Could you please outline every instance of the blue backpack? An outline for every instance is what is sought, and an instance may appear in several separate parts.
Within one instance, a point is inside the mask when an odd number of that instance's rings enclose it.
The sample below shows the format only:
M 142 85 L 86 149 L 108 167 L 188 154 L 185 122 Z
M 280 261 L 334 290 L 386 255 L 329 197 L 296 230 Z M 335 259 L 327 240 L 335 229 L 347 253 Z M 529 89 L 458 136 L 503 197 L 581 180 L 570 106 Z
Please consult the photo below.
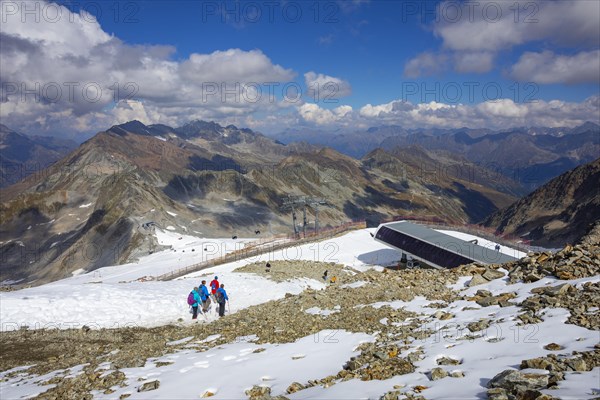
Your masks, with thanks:
M 224 292 L 218 291 L 216 293 L 216 299 L 217 303 L 224 303 L 225 301 L 223 293 Z
M 190 305 L 190 306 L 196 303 L 195 297 L 193 291 L 189 293 L 187 300 L 188 305 Z

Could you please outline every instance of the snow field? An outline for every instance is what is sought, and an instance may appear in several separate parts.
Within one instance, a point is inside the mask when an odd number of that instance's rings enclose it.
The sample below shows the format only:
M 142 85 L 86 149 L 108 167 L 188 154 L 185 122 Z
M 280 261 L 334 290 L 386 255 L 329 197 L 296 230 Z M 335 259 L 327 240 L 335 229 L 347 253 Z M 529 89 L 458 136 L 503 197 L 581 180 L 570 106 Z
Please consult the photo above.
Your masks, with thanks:
M 188 292 L 204 278 L 209 283 L 217 274 L 229 293 L 231 312 L 284 297 L 285 293 L 297 294 L 309 287 L 319 289 L 325 287 L 322 282 L 309 279 L 299 279 L 279 283 L 251 274 L 232 272 L 237 268 L 249 263 L 280 259 L 337 262 L 358 270 L 378 269 L 399 259 L 399 253 L 373 241 L 367 228 L 319 243 L 312 243 L 218 266 L 168 282 L 136 281 L 147 276 L 154 276 L 232 251 L 250 240 L 204 239 L 157 230 L 158 241 L 176 250 L 166 250 L 143 257 L 138 263 L 104 268 L 31 289 L 0 293 L 0 321 L 3 332 L 21 327 L 64 329 L 87 325 L 92 328 L 128 326 L 154 326 L 173 323 L 182 317 L 185 324 L 192 324 L 186 301 Z M 518 307 L 480 307 L 474 302 L 459 300 L 441 309 L 426 307 L 430 302 L 421 296 L 409 301 L 382 302 L 363 306 L 401 308 L 418 313 L 424 329 L 430 329 L 435 333 L 424 339 L 415 339 L 400 357 L 421 349 L 424 357 L 415 363 L 416 372 L 382 381 L 366 381 L 354 380 L 338 383 L 328 388 L 317 386 L 286 396 L 292 399 L 322 399 L 377 398 L 397 385 L 407 392 L 417 385 L 429 387 L 421 394 L 428 398 L 483 398 L 487 381 L 503 369 L 517 368 L 522 360 L 551 354 L 542 347 L 554 341 L 565 348 L 555 354 L 569 355 L 573 351 L 590 351 L 599 340 L 598 332 L 565 323 L 569 315 L 566 309 L 547 309 L 543 323 L 519 327 L 513 319 L 519 312 Z M 116 388 L 113 394 L 94 393 L 95 398 L 117 398 L 122 394 L 131 394 L 131 398 L 198 398 L 210 391 L 215 399 L 244 398 L 246 390 L 257 384 L 270 386 L 272 395 L 284 394 L 291 382 L 305 383 L 310 379 L 319 379 L 338 372 L 360 343 L 375 340 L 374 336 L 336 331 L 303 338 L 294 343 L 256 345 L 253 337 L 239 338 L 234 342 L 198 353 L 197 347 L 220 337 L 216 335 L 203 339 L 188 337 L 167 344 L 186 348 L 146 362 L 144 367 L 123 370 L 128 380 L 128 388 Z M 52 377 L 80 373 L 82 365 L 40 376 L 26 376 L 26 366 L 0 373 L 0 382 L 11 371 L 20 371 L 16 377 L 9 378 L 0 385 L 0 398 L 23 398 L 42 393 L 52 386 L 40 385 Z M 532 288 L 568 282 L 576 286 L 599 278 L 594 277 L 568 281 L 546 278 L 534 283 L 509 285 L 506 277 L 470 288 L 466 286 L 471 278 L 463 276 L 452 288 L 469 297 L 482 288 L 495 294 L 517 292 L 515 304 L 529 297 Z M 567 374 L 557 390 L 547 390 L 548 395 L 587 400 L 598 396 L 591 391 L 600 388 L 600 367 L 588 372 Z M 462 361 L 461 365 L 439 366 L 449 372 L 460 371 L 466 376 L 432 381 L 427 377 L 439 357 L 449 357 Z M 146 380 L 160 379 L 160 389 L 139 394 L 136 389 Z M 483 331 L 471 333 L 465 325 L 488 318 L 493 323 Z M 328 310 L 315 307 L 304 311 L 325 318 L 339 309 Z M 441 321 L 432 316 L 439 310 L 454 314 L 453 318 Z M 367 282 L 360 281 L 344 286 L 348 290 L 362 286 Z M 216 320 L 214 305 L 208 316 L 209 322 Z M 167 366 L 156 367 L 156 362 L 173 362 Z M 108 374 L 110 366 L 104 364 L 103 369 Z M 379 322 L 388 325 L 387 318 Z M 206 323 L 201 316 L 198 323 Z

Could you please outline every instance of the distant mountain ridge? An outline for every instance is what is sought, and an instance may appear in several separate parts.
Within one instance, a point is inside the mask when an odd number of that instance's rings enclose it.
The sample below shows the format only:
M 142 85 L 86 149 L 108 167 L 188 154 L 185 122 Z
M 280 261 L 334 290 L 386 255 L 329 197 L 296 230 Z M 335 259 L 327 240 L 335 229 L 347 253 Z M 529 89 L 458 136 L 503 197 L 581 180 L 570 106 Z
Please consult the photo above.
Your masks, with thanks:
M 556 176 L 580 165 L 593 160 L 600 155 L 600 126 L 589 121 L 575 128 L 518 128 L 502 131 L 464 128 L 454 129 L 405 129 L 399 126 L 390 126 L 374 127 L 361 131 L 345 131 L 329 132 L 289 130 L 273 136 L 285 143 L 292 141 L 304 140 L 311 144 L 328 146 L 353 157 L 360 158 L 377 148 L 389 149 L 417 145 L 429 151 L 447 151 L 463 157 L 470 162 L 519 182 L 526 193 L 530 192 Z
M 76 142 L 69 140 L 46 136 L 28 136 L 13 130 L 0 123 L 0 188 L 11 185 L 32 174 L 38 173 L 43 169 L 52 164 L 67 154 L 78 146 Z
M 496 228 L 500 232 L 519 236 L 531 241 L 535 245 L 551 247 L 560 247 L 567 243 L 573 244 L 578 242 L 600 222 L 600 158 L 592 162 L 578 167 L 553 179 L 527 196 L 519 200 L 510 206 L 491 215 L 484 222 L 485 226 Z
M 2 190 L 0 248 L 4 262 L 0 270 L 0 279 L 25 279 L 40 282 L 61 278 L 78 269 L 90 270 L 103 266 L 124 263 L 158 249 L 155 237 L 144 227 L 152 221 L 162 228 L 204 237 L 255 236 L 255 230 L 264 234 L 293 232 L 290 213 L 281 209 L 283 198 L 289 195 L 322 197 L 330 204 L 319 211 L 319 226 L 334 226 L 352 219 L 366 219 L 371 226 L 397 215 L 436 216 L 455 223 L 475 222 L 494 211 L 507 206 L 516 199 L 513 183 L 479 180 L 458 174 L 433 175 L 428 172 L 432 165 L 443 170 L 447 164 L 453 167 L 467 161 L 419 150 L 419 161 L 429 160 L 425 171 L 405 154 L 378 152 L 363 160 L 357 160 L 331 149 L 301 143 L 284 145 L 251 130 L 198 121 L 176 128 L 131 121 L 98 133 L 48 169 Z M 309 232 L 315 226 L 313 209 L 306 212 Z

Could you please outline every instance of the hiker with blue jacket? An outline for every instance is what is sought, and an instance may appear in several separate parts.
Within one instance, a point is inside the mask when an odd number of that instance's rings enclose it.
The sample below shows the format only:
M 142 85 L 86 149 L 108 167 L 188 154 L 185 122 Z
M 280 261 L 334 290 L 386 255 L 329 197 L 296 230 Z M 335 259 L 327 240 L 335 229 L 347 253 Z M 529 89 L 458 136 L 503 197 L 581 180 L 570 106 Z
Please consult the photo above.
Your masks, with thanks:
M 198 307 L 201 301 L 200 293 L 199 292 L 197 287 L 194 287 L 194 288 L 191 293 L 193 295 L 194 303 L 192 304 L 191 305 L 193 313 L 192 319 L 194 320 L 197 319 Z
M 202 302 L 202 311 L 203 313 L 207 313 L 209 309 L 211 302 L 208 290 L 206 286 L 206 280 L 202 280 L 200 288 L 200 298 Z
M 221 284 L 219 289 L 217 289 L 216 296 L 217 301 L 219 305 L 219 315 L 220 317 L 224 316 L 225 310 L 225 304 L 229 299 L 226 292 L 224 288 L 224 284 Z

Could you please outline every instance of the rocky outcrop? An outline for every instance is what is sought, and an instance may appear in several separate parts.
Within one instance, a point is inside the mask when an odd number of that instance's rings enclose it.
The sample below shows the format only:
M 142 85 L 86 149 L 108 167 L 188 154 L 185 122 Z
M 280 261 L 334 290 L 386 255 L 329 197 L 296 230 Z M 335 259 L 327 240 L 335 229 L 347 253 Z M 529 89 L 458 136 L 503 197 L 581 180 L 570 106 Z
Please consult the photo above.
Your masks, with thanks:
M 542 400 L 549 400 L 555 398 L 541 392 L 541 390 L 554 388 L 558 386 L 560 381 L 565 380 L 565 372 L 581 372 L 590 371 L 600 364 L 600 350 L 586 352 L 574 352 L 571 357 L 559 357 L 554 354 L 545 357 L 523 360 L 520 365 L 521 370 L 532 369 L 549 371 L 545 373 L 526 372 L 508 369 L 503 371 L 492 378 L 487 385 L 489 389 L 487 393 L 488 399 L 493 400 L 527 399 Z

